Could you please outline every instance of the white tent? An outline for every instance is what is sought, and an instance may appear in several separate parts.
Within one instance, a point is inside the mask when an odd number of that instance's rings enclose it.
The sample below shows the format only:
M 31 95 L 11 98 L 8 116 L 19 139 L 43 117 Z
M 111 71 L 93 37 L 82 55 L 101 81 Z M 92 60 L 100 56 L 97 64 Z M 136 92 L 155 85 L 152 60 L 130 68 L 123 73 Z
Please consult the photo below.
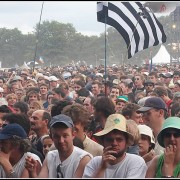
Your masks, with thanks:
M 152 58 L 152 63 L 155 64 L 165 64 L 169 63 L 170 64 L 171 59 L 170 55 L 164 45 L 161 45 L 160 49 L 159 50 L 156 55 Z M 173 60 L 175 59 L 173 58 L 172 58 Z
M 24 64 L 20 67 L 18 68 L 21 69 L 32 69 L 30 68 L 29 68 L 27 64 L 26 63 L 25 61 Z

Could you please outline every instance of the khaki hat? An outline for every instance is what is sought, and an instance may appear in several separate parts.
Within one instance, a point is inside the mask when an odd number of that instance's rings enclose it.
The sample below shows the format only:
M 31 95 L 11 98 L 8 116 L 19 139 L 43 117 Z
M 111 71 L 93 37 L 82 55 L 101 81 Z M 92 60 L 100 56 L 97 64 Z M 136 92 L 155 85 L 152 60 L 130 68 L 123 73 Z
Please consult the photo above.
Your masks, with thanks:
M 115 129 L 123 132 L 127 133 L 127 134 L 129 139 L 133 141 L 134 137 L 133 139 L 133 135 L 132 135 L 128 132 L 127 132 L 126 125 L 126 120 L 124 116 L 120 114 L 113 114 L 109 116 L 106 121 L 105 126 L 103 130 L 93 135 L 95 136 L 99 136 L 97 137 L 103 136 L 107 134 L 113 130 L 115 130 Z
M 155 145 L 155 140 L 152 129 L 150 127 L 146 125 L 138 125 L 138 127 L 140 134 L 146 135 L 146 136 L 150 137 L 151 143 Z

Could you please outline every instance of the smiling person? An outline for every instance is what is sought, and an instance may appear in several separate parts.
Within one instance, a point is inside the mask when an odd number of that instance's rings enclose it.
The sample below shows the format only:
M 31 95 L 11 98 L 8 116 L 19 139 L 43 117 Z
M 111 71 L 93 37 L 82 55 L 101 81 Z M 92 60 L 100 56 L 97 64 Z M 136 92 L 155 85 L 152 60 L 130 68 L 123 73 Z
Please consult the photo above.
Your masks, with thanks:
M 158 135 L 157 139 L 160 145 L 165 148 L 163 154 L 159 156 L 156 156 L 152 161 L 152 162 L 148 168 L 146 175 L 147 178 L 180 178 L 180 130 L 180 118 L 176 117 L 170 117 L 165 120 L 162 128 L 159 134 Z
M 94 157 L 86 166 L 84 171 L 83 178 L 144 178 L 145 176 L 147 167 L 143 158 L 137 155 L 126 153 L 127 148 L 132 144 L 133 140 L 133 136 L 129 133 L 127 132 L 126 125 L 126 121 L 125 117 L 119 114 L 113 114 L 108 117 L 103 130 L 95 134 L 94 135 L 98 137 L 99 143 L 101 143 L 104 147 L 103 155 Z

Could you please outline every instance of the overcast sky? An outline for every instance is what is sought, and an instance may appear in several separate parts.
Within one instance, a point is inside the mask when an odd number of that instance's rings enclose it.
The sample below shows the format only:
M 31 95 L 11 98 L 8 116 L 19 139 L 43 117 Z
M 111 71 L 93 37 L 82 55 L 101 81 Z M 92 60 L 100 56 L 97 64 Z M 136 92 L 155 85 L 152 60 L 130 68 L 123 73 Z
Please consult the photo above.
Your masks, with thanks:
M 85 35 L 100 35 L 100 33 L 104 32 L 104 23 L 97 22 L 96 5 L 96 1 L 86 1 L 82 2 L 78 1 L 74 2 L 68 1 L 45 1 L 42 16 L 42 20 L 55 20 L 59 22 L 66 23 L 72 23 L 76 30 L 81 33 Z M 44 1 L 0 1 L 0 27 L 11 28 L 17 28 L 24 33 L 32 32 L 34 27 L 39 21 L 42 3 Z
M 96 7 L 96 2 L 90 1 L 81 2 L 79 1 L 74 2 L 68 1 L 69 2 L 63 1 L 44 1 L 44 5 L 41 22 L 44 20 L 55 20 L 59 22 L 66 23 L 72 23 L 76 30 L 81 33 L 85 35 L 98 35 L 104 31 L 104 23 L 97 22 Z M 24 33 L 31 32 L 35 26 L 39 21 L 42 4 L 43 1 L 0 1 L 0 27 L 12 28 L 16 27 Z

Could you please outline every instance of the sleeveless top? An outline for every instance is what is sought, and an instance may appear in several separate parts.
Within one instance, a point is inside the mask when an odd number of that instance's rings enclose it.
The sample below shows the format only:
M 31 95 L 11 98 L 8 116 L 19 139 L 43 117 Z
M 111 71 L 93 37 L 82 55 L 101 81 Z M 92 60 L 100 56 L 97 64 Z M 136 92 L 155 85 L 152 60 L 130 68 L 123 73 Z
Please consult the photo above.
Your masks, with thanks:
M 76 171 L 79 165 L 80 160 L 85 156 L 87 155 L 91 157 L 92 159 L 92 155 L 89 153 L 75 146 L 72 153 L 67 159 L 62 162 L 60 160 L 58 150 L 49 151 L 46 158 L 47 159 L 47 163 L 49 178 L 57 178 L 57 170 L 56 170 L 58 165 L 61 164 L 61 170 L 64 178 L 73 178 Z
M 155 177 L 156 178 L 162 178 L 162 168 L 164 160 L 164 154 L 160 155 L 160 156 L 158 160 L 157 167 L 157 171 Z M 180 174 L 180 162 L 179 162 L 173 172 L 173 175 L 175 178 L 179 176 L 178 175 Z

